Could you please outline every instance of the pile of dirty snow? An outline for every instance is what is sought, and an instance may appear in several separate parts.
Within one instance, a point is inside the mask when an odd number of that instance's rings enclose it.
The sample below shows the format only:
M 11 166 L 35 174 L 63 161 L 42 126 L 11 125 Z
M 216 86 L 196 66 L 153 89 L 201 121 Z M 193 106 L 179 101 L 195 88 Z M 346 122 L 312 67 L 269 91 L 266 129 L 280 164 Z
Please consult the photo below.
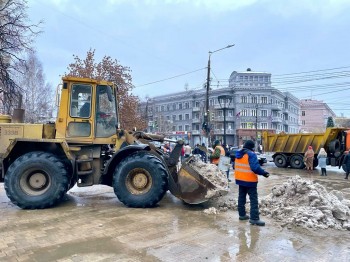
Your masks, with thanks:
M 203 162 L 200 158 L 194 156 L 193 160 L 188 163 L 190 167 L 196 171 L 197 173 L 201 174 L 202 177 L 212 183 L 215 187 L 214 189 L 209 189 L 205 197 L 209 199 L 211 198 L 220 197 L 227 194 L 228 192 L 228 181 L 226 173 L 222 172 L 216 165 Z
M 350 200 L 344 199 L 342 192 L 334 190 L 328 193 L 326 189 L 321 185 L 308 180 L 302 179 L 299 175 L 289 179 L 280 186 L 274 186 L 271 193 L 265 197 L 261 198 L 260 205 L 260 214 L 269 216 L 283 223 L 282 226 L 299 226 L 307 228 L 318 228 L 323 229 L 330 228 L 350 230 Z

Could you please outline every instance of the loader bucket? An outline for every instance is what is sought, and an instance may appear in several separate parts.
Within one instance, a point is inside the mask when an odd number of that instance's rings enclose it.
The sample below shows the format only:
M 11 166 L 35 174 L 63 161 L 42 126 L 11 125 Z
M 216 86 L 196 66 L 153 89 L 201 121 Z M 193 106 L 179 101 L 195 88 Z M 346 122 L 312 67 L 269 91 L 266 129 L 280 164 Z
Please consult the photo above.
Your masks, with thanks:
M 205 202 L 209 200 L 212 195 L 209 191 L 216 190 L 218 189 L 217 185 L 208 180 L 204 174 L 201 174 L 191 167 L 191 162 L 196 161 L 194 157 L 190 157 L 182 163 L 181 168 L 177 174 L 172 174 L 172 177 L 169 188 L 172 194 L 181 199 L 185 202 L 189 204 L 197 204 Z

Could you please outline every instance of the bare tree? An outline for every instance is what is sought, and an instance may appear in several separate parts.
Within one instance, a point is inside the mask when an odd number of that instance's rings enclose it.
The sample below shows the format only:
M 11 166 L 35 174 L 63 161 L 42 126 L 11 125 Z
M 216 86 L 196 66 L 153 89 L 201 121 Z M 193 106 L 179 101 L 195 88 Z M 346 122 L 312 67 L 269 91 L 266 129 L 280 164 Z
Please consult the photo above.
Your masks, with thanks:
M 18 69 L 22 72 L 24 72 L 24 74 L 17 72 L 16 80 L 16 84 L 22 87 L 23 103 L 23 107 L 26 111 L 25 116 L 25 122 L 36 123 L 42 122 L 46 122 L 52 118 L 53 111 L 54 107 L 54 94 L 53 89 L 51 85 L 45 81 L 45 77 L 42 66 L 41 62 L 39 61 L 35 52 L 33 50 L 27 54 L 25 61 L 19 61 L 15 64 Z
M 27 15 L 27 1 L 23 0 L 0 0 L 0 94 L 0 110 L 1 110 L 9 114 L 15 105 L 22 91 L 20 86 L 18 86 L 14 80 L 14 72 L 18 72 L 22 73 L 15 65 L 16 63 L 25 60 L 21 57 L 24 52 L 32 49 L 31 46 L 36 35 L 40 33 L 38 27 L 41 22 L 37 24 L 31 24 Z

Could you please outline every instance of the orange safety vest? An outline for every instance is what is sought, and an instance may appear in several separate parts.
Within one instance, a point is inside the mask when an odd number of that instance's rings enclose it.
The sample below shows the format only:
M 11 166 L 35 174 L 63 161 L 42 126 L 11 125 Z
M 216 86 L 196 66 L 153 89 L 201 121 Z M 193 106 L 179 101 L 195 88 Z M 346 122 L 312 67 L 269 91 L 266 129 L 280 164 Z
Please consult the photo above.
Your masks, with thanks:
M 249 158 L 248 154 L 243 154 L 245 155 L 241 158 L 240 159 L 236 158 L 235 161 L 235 170 L 234 175 L 235 173 L 235 179 L 238 180 L 248 182 L 258 182 L 258 177 L 251 169 L 249 163 Z
M 214 150 L 216 150 L 216 148 L 219 148 L 220 150 L 220 155 L 226 156 L 225 155 L 225 151 L 223 147 L 221 146 L 216 146 Z M 219 163 L 220 158 L 213 158 L 212 160 L 212 164 L 214 164 L 218 165 Z

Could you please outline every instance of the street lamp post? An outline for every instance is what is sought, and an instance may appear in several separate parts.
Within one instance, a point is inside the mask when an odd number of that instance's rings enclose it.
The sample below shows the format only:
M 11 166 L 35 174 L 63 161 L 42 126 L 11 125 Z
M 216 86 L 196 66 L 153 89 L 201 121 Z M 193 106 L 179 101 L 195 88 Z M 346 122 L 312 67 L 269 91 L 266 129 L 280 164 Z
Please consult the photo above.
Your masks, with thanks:
M 210 65 L 211 61 L 210 59 L 212 54 L 216 52 L 220 51 L 224 49 L 230 48 L 234 46 L 234 44 L 230 45 L 227 45 L 227 46 L 214 51 L 209 51 L 208 65 L 207 70 L 207 74 L 206 93 L 206 105 L 204 119 L 204 125 L 202 126 L 206 126 L 207 130 L 204 130 L 208 135 L 209 131 L 209 98 L 210 80 Z
M 232 101 L 232 96 L 228 95 L 220 95 L 222 96 L 218 96 L 218 100 L 221 108 L 223 109 L 224 119 L 224 132 L 223 143 L 225 146 L 227 145 L 226 140 L 226 110 L 229 106 Z

